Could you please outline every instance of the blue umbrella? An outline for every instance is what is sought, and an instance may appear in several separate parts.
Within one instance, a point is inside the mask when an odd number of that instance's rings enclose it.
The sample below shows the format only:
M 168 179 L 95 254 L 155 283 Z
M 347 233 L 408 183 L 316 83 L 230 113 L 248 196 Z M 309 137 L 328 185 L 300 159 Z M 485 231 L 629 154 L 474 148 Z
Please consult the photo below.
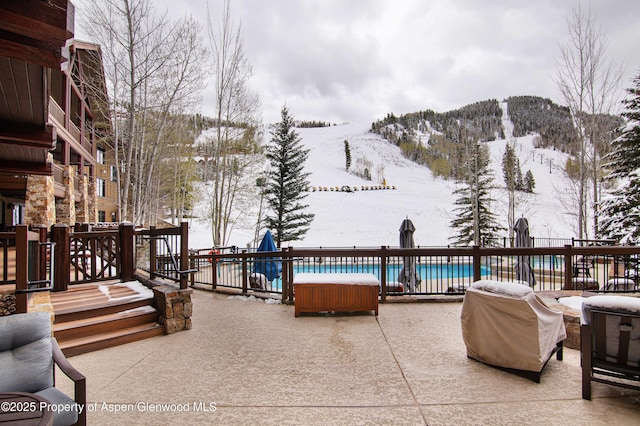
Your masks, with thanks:
M 281 257 L 267 257 L 265 258 L 260 258 L 255 260 L 253 271 L 255 273 L 263 274 L 270 282 L 277 278 L 279 278 L 282 270 Z M 267 230 L 256 252 L 276 252 L 278 251 L 273 238 L 271 232 Z

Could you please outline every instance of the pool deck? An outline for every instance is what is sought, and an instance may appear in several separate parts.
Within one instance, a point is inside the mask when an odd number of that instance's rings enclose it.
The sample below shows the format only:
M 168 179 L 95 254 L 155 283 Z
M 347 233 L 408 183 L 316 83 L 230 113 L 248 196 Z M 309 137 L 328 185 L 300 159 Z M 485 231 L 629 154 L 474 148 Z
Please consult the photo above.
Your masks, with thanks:
M 580 351 L 565 348 L 564 361 L 549 360 L 539 384 L 467 359 L 460 326 L 461 303 L 388 303 L 380 305 L 378 318 L 372 314 L 332 315 L 311 314 L 295 318 L 293 306 L 273 304 L 194 289 L 193 329 L 73 357 L 69 361 L 88 377 L 88 425 L 169 424 L 274 425 L 286 424 L 327 425 L 385 424 L 430 425 L 524 424 L 623 425 L 637 424 L 640 417 L 640 392 L 594 383 L 592 401 L 581 399 Z M 68 392 L 72 389 L 66 381 L 58 386 Z

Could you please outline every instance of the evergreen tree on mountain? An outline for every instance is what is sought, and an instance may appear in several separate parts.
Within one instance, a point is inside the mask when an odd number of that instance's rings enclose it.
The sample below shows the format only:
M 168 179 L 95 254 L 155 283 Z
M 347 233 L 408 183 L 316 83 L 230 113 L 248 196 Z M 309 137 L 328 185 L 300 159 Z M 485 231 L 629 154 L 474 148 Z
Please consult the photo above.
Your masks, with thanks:
M 528 193 L 533 193 L 533 189 L 535 188 L 535 182 L 532 171 L 528 170 L 525 175 L 523 186 L 524 184 L 524 188 L 523 190 Z
M 494 240 L 504 228 L 498 225 L 496 217 L 491 208 L 491 203 L 495 200 L 491 199 L 491 189 L 495 188 L 493 181 L 494 177 L 490 167 L 490 158 L 487 146 L 468 140 L 465 144 L 468 151 L 467 173 L 461 181 L 461 185 L 452 193 L 458 197 L 454 204 L 454 211 L 455 217 L 450 224 L 453 229 L 457 230 L 457 234 L 450 238 L 454 244 L 459 246 L 480 245 L 484 242 Z
M 513 241 L 514 228 L 515 224 L 515 193 L 518 188 L 518 174 L 521 175 L 519 164 L 519 160 L 515 152 L 515 149 L 511 141 L 506 144 L 502 160 L 502 166 L 503 176 L 507 191 L 508 197 L 507 215 L 509 231 L 509 237 L 510 241 Z
M 346 171 L 349 171 L 352 162 L 351 153 L 349 145 L 348 140 L 344 139 L 345 159 L 345 163 Z
M 640 72 L 634 80 L 635 87 L 627 90 L 630 97 L 622 102 L 627 107 L 623 115 L 629 122 L 623 130 L 623 134 L 612 142 L 613 150 L 606 157 L 606 166 L 610 173 L 608 179 L 615 181 L 618 185 L 616 189 L 612 190 L 602 202 L 602 210 L 600 236 L 625 241 L 632 241 L 637 242 L 640 238 Z
M 286 107 L 282 107 L 281 114 L 281 121 L 277 123 L 271 133 L 271 142 L 267 147 L 266 156 L 270 163 L 271 169 L 266 190 L 266 201 L 272 212 L 266 216 L 265 222 L 268 228 L 272 230 L 277 247 L 281 247 L 282 241 L 291 241 L 300 239 L 308 231 L 314 215 L 303 211 L 309 206 L 300 203 L 307 196 L 306 191 L 309 185 L 307 178 L 310 174 L 304 172 L 304 164 L 308 157 L 309 149 L 303 149 L 302 140 L 294 128 L 294 122 Z

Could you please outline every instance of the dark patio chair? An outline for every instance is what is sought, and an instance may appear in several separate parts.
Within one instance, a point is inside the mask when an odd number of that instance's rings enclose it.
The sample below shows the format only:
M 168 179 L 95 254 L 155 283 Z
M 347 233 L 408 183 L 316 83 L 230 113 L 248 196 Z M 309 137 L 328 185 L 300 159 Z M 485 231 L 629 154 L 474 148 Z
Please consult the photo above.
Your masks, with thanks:
M 58 345 L 56 339 L 51 336 L 51 319 L 48 313 L 38 312 L 34 313 L 18 314 L 0 317 L 0 386 L 0 392 L 22 392 L 34 394 L 45 399 L 54 406 L 81 407 L 83 410 L 71 409 L 54 412 L 54 425 L 84 425 L 86 421 L 86 386 L 85 377 L 72 367 L 63 354 Z M 71 398 L 56 388 L 54 370 L 55 365 L 74 382 L 74 399 Z
M 640 390 L 640 298 L 625 296 L 605 295 L 587 298 L 583 303 L 582 310 L 581 340 L 582 382 L 582 398 L 591 400 L 591 382 L 594 381 L 632 389 Z

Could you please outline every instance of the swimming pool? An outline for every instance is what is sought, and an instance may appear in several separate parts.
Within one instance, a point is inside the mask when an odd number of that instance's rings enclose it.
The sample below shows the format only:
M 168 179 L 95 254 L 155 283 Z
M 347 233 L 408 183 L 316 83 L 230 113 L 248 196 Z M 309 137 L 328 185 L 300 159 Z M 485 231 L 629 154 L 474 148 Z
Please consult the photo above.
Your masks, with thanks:
M 416 267 L 421 280 L 439 280 L 453 278 L 462 278 L 473 277 L 473 266 L 469 263 L 432 263 L 428 264 L 417 264 Z M 372 273 L 380 280 L 380 266 L 377 264 L 345 264 L 341 263 L 335 264 L 316 263 L 294 266 L 294 273 Z M 404 264 L 400 263 L 398 264 L 388 264 L 386 268 L 387 281 L 395 281 Z M 485 276 L 490 274 L 490 269 L 484 266 L 481 269 L 481 275 Z

